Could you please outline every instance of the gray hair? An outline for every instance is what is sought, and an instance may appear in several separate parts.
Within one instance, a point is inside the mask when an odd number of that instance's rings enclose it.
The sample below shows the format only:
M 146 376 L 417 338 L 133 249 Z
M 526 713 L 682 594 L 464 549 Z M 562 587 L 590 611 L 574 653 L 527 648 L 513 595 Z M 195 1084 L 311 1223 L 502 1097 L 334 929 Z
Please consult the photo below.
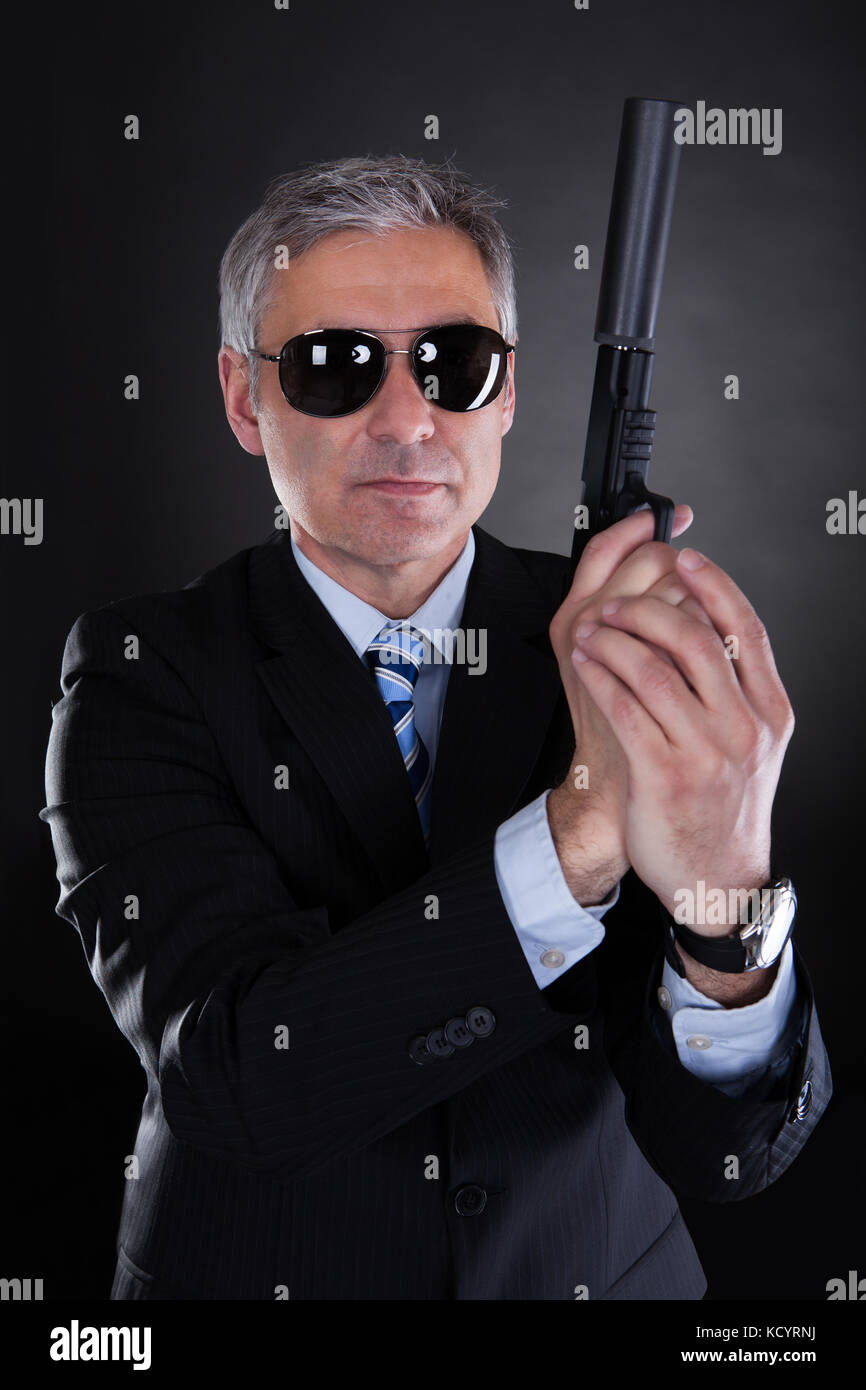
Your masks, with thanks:
M 494 211 L 508 204 L 475 184 L 448 162 L 436 165 L 406 155 L 364 156 L 303 165 L 298 171 L 276 178 L 268 185 L 263 202 L 235 232 L 222 258 L 219 277 L 221 342 L 248 357 L 251 407 L 257 411 L 258 358 L 252 355 L 273 284 L 275 247 L 286 246 L 290 262 L 328 235 L 355 227 L 383 236 L 396 229 L 450 226 L 468 235 L 477 247 L 484 266 L 503 337 L 511 344 L 517 333 L 516 289 L 511 244 Z

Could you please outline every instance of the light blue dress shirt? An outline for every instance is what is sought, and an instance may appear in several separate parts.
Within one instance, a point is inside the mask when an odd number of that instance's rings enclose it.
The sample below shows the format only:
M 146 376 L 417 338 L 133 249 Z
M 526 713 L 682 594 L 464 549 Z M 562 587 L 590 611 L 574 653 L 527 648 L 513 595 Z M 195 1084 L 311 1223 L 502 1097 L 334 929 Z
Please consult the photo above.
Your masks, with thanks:
M 562 871 L 549 828 L 545 792 L 498 827 L 494 843 L 495 873 L 504 904 L 537 985 L 543 989 L 601 943 L 605 933 L 602 917 L 619 899 L 619 884 L 604 903 L 583 909 L 572 896 Z M 750 1005 L 730 1009 L 704 995 L 665 962 L 657 1000 L 669 1019 L 679 1061 L 694 1075 L 736 1096 L 771 1067 L 778 1072 L 785 1070 L 795 1039 L 791 1027 L 795 1020 L 796 984 L 791 941 L 784 947 L 774 985 L 765 997 Z M 465 548 L 429 598 L 407 619 L 391 619 L 331 578 L 305 556 L 291 538 L 292 549 L 299 568 L 361 660 L 381 628 L 409 623 L 435 642 L 436 633 L 458 629 L 476 546 L 471 529 Z M 415 723 L 434 767 L 450 666 L 443 649 L 443 659 L 423 663 L 415 687 Z

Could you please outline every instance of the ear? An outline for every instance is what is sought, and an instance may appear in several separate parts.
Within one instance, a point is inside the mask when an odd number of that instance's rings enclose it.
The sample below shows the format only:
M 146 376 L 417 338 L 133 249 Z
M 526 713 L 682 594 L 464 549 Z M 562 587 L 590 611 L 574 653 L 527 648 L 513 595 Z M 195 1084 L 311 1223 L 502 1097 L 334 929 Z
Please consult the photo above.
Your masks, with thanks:
M 251 454 L 260 456 L 265 454 L 256 416 L 251 405 L 249 395 L 249 364 L 247 358 L 235 349 L 224 344 L 218 356 L 218 369 L 227 418 L 231 428 L 243 448 Z
M 501 433 L 503 437 L 510 430 L 513 420 L 515 405 L 515 364 L 516 352 L 510 352 L 508 358 L 506 383 L 508 394 L 507 404 L 502 405 L 502 428 Z M 515 335 L 514 343 L 517 344 L 517 336 Z

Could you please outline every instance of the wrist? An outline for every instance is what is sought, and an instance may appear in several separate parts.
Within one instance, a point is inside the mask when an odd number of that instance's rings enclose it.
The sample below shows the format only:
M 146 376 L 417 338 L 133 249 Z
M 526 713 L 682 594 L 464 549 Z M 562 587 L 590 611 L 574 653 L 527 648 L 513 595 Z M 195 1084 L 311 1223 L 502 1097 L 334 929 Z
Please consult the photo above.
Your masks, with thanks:
M 762 894 L 771 880 L 769 861 L 763 870 L 752 870 L 733 885 L 729 881 L 726 887 L 716 887 L 717 877 L 713 881 L 698 879 L 669 893 L 657 893 L 659 901 L 676 924 L 706 938 L 730 938 L 737 934 L 741 925 L 749 920 L 748 913 L 760 903 Z
M 598 801 L 591 799 L 586 790 L 575 792 L 565 783 L 551 791 L 547 799 L 547 815 L 551 836 L 569 891 L 582 907 L 592 906 L 604 901 L 628 869 L 629 865 L 615 820 Z
M 683 965 L 685 977 L 699 992 L 727 1007 L 742 1007 L 758 1001 L 769 993 L 775 981 L 778 970 L 778 961 L 766 969 L 740 974 L 728 974 L 711 969 L 692 958 L 679 942 L 675 942 L 674 947 Z
M 797 906 L 797 896 L 790 878 L 774 874 L 772 881 L 754 890 L 739 890 L 734 902 L 737 912 L 729 907 L 728 918 L 732 924 L 713 931 L 697 931 L 693 925 L 684 923 L 682 913 L 676 920 L 659 899 L 666 955 L 669 963 L 681 976 L 685 974 L 696 987 L 717 999 L 734 992 L 746 1003 L 763 996 L 773 984 L 779 958 L 793 930 Z M 759 986 L 755 977 L 763 977 L 763 986 Z M 714 992 L 716 984 L 722 993 Z

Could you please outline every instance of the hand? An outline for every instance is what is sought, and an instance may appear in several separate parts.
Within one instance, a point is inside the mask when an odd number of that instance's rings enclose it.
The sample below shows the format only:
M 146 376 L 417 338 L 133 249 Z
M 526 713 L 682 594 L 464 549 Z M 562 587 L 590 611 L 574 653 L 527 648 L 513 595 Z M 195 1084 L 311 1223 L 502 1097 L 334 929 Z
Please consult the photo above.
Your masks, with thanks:
M 761 888 L 770 873 L 770 813 L 784 753 L 794 727 L 793 711 L 777 671 L 766 632 L 750 603 L 726 573 L 695 551 L 685 550 L 677 557 L 676 578 L 710 619 L 709 625 L 683 604 L 673 606 L 647 591 L 617 600 L 598 599 L 581 614 L 596 629 L 579 637 L 574 671 L 615 734 L 626 764 L 625 841 L 629 864 L 672 914 L 684 889 L 697 893 L 697 881 L 703 879 L 706 892 Z M 732 923 L 723 925 L 689 922 L 702 935 L 729 935 Z M 736 638 L 740 649 L 733 660 L 727 654 L 725 639 Z
M 653 542 L 654 517 L 644 510 L 625 519 L 595 536 L 583 551 L 570 591 L 548 628 L 569 705 L 575 736 L 575 767 L 586 769 L 587 784 L 575 788 L 573 772 L 548 797 L 548 818 L 557 852 L 572 893 L 584 906 L 601 900 L 628 867 L 625 845 L 625 808 L 628 768 L 619 742 L 584 682 L 578 678 L 572 660 L 576 630 L 590 606 L 597 608 L 608 599 L 647 593 L 668 604 L 680 604 L 696 618 L 708 624 L 710 620 L 676 572 L 676 551 L 669 545 Z M 680 505 L 675 512 L 673 535 L 680 535 L 693 521 L 691 508 Z M 669 660 L 659 647 L 659 659 Z

